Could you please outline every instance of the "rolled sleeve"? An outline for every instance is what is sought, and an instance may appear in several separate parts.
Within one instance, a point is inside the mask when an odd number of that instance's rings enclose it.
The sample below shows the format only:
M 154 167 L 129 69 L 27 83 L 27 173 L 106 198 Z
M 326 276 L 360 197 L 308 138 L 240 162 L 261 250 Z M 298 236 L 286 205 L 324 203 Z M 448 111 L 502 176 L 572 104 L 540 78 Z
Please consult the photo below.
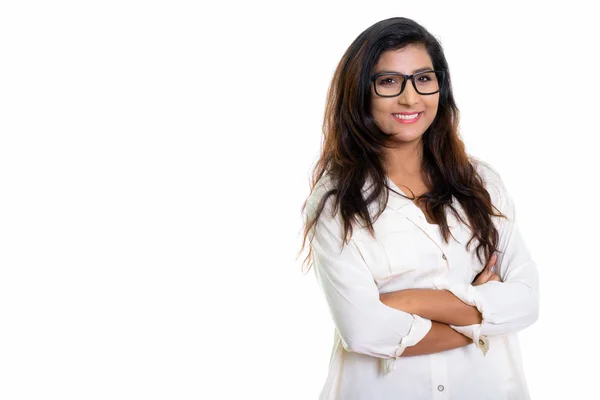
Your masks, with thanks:
M 491 281 L 478 286 L 466 285 L 452 285 L 444 282 L 438 287 L 448 289 L 464 302 L 477 307 L 482 315 L 482 323 L 476 326 L 471 326 L 474 331 L 483 336 L 502 335 L 519 331 L 533 324 L 538 319 L 539 305 L 539 296 L 538 273 L 537 267 L 530 254 L 517 226 L 514 203 L 498 174 L 487 165 L 483 164 L 486 170 L 483 175 L 487 177 L 488 187 L 493 202 L 507 218 L 498 218 L 495 223 L 499 233 L 498 257 L 496 264 L 496 273 L 501 277 L 501 282 Z
M 331 216 L 326 206 L 312 232 L 311 246 L 313 259 L 313 267 L 319 284 L 324 294 L 336 329 L 346 350 L 382 359 L 385 373 L 395 368 L 395 362 L 405 349 L 418 343 L 431 329 L 431 321 L 387 306 L 380 301 L 378 288 L 368 267 L 355 244 L 352 240 L 342 246 L 343 231 L 340 220 Z M 314 211 L 311 207 L 308 215 L 313 215 Z
M 539 298 L 538 275 L 536 264 L 530 257 L 515 224 L 512 229 L 512 236 L 500 262 L 499 272 L 502 282 L 493 281 L 474 287 L 479 296 L 484 299 L 486 315 L 482 322 L 481 327 L 482 334 L 489 335 L 500 335 L 519 331 L 531 325 L 537 320 L 539 311 Z
M 482 330 L 484 322 L 490 318 L 490 312 L 491 308 L 488 304 L 484 296 L 476 290 L 474 286 L 462 284 L 451 284 L 446 280 L 436 280 L 435 287 L 440 290 L 447 290 L 451 292 L 458 298 L 465 303 L 470 305 L 476 307 L 482 316 L 482 324 L 475 324 L 467 326 L 459 326 L 449 325 L 456 331 L 472 339 L 474 343 L 482 352 L 485 356 L 489 348 L 489 342 L 484 330 Z

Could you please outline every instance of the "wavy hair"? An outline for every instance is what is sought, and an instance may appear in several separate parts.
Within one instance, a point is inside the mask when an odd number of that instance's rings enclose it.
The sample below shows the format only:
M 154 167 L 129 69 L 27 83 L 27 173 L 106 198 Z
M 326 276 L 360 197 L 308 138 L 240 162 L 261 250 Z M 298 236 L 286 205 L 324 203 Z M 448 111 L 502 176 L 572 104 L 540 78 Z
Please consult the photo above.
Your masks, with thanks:
M 310 232 L 317 222 L 329 197 L 333 195 L 333 215 L 340 211 L 345 243 L 352 234 L 352 222 L 362 221 L 374 237 L 373 222 L 379 217 L 388 201 L 390 189 L 386 183 L 386 174 L 382 159 L 385 149 L 392 146 L 392 136 L 382 131 L 371 114 L 371 73 L 383 52 L 402 48 L 410 44 L 423 45 L 430 57 L 435 70 L 443 70 L 445 75 L 440 89 L 437 115 L 422 137 L 422 169 L 426 185 L 432 189 L 415 199 L 424 204 L 428 214 L 438 224 L 446 244 L 451 234 L 446 218 L 446 208 L 450 209 L 457 218 L 471 229 L 472 235 L 466 246 L 467 251 L 473 239 L 480 241 L 475 251 L 481 263 L 483 256 L 488 263 L 492 254 L 498 250 L 499 234 L 492 222 L 492 216 L 506 217 L 495 208 L 480 176 L 472 163 L 458 134 L 459 114 L 452 91 L 449 69 L 440 42 L 423 27 L 411 19 L 396 17 L 377 22 L 359 35 L 345 52 L 336 69 L 328 90 L 323 125 L 323 135 L 320 155 L 312 173 L 310 184 L 311 195 L 319 180 L 326 174 L 334 185 L 325 194 L 316 208 L 316 213 L 305 221 L 302 245 L 299 254 L 304 250 Z M 452 204 L 453 195 L 465 212 L 468 222 L 462 218 Z M 369 205 L 377 200 L 381 206 L 376 216 L 370 216 Z M 363 186 L 368 180 L 373 182 L 372 190 L 367 198 L 363 198 Z M 302 266 L 313 261 L 310 248 Z M 308 197 L 302 207 L 303 213 L 307 207 Z

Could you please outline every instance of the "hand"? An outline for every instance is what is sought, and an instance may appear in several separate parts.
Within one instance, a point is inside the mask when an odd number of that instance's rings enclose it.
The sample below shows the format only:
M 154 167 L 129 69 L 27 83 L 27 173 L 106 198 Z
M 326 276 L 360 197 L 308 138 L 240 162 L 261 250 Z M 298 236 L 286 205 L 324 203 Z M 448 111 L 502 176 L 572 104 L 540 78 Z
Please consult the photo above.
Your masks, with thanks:
M 477 275 L 475 279 L 472 283 L 473 286 L 477 286 L 485 283 L 491 281 L 501 281 L 500 276 L 495 273 L 493 267 L 494 269 L 497 259 L 495 252 L 491 257 L 489 262 L 487 266 Z

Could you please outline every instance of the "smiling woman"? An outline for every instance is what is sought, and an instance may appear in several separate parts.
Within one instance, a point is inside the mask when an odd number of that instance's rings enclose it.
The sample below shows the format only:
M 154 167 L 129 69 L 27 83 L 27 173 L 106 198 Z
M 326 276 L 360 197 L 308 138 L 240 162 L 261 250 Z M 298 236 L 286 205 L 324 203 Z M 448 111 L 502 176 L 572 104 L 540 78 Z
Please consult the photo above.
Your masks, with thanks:
M 407 18 L 393 18 L 378 22 L 359 35 L 344 54 L 336 70 L 328 94 L 323 129 L 323 147 L 311 181 L 311 192 L 304 205 L 305 219 L 303 249 L 308 239 L 310 246 L 306 261 L 314 268 L 335 325 L 335 341 L 328 374 L 320 399 L 431 399 L 434 395 L 442 399 L 528 399 L 516 332 L 532 324 L 538 316 L 538 272 L 517 227 L 513 202 L 497 172 L 488 164 L 467 154 L 458 133 L 458 109 L 454 101 L 448 65 L 439 42 L 419 24 Z
M 380 129 L 387 134 L 393 135 L 395 140 L 403 142 L 409 142 L 420 139 L 421 135 L 433 121 L 437 113 L 439 96 L 434 95 L 439 92 L 439 82 L 443 75 L 443 70 L 435 74 L 431 59 L 425 47 L 420 44 L 410 44 L 402 48 L 395 50 L 389 50 L 382 53 L 375 67 L 372 89 L 373 94 L 372 107 L 372 115 Z M 412 125 L 409 127 L 401 126 L 408 124 Z M 405 75 L 410 73 L 414 75 Z

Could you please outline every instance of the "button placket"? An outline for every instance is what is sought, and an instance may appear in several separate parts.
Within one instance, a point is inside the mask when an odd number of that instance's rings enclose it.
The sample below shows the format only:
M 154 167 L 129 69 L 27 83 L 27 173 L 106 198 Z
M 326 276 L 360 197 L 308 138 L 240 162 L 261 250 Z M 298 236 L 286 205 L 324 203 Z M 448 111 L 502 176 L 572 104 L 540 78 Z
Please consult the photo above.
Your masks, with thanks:
M 431 379 L 431 389 L 432 399 L 443 400 L 448 400 L 450 393 L 449 389 L 447 388 L 448 382 L 448 367 L 447 361 L 441 353 L 435 353 L 430 355 Z
M 444 254 L 445 245 L 439 236 L 439 229 L 426 223 L 424 219 L 418 218 L 418 214 L 412 213 L 410 209 L 406 210 L 397 210 L 397 212 L 401 214 L 409 220 L 419 228 Z M 419 211 L 418 207 L 414 207 Z

